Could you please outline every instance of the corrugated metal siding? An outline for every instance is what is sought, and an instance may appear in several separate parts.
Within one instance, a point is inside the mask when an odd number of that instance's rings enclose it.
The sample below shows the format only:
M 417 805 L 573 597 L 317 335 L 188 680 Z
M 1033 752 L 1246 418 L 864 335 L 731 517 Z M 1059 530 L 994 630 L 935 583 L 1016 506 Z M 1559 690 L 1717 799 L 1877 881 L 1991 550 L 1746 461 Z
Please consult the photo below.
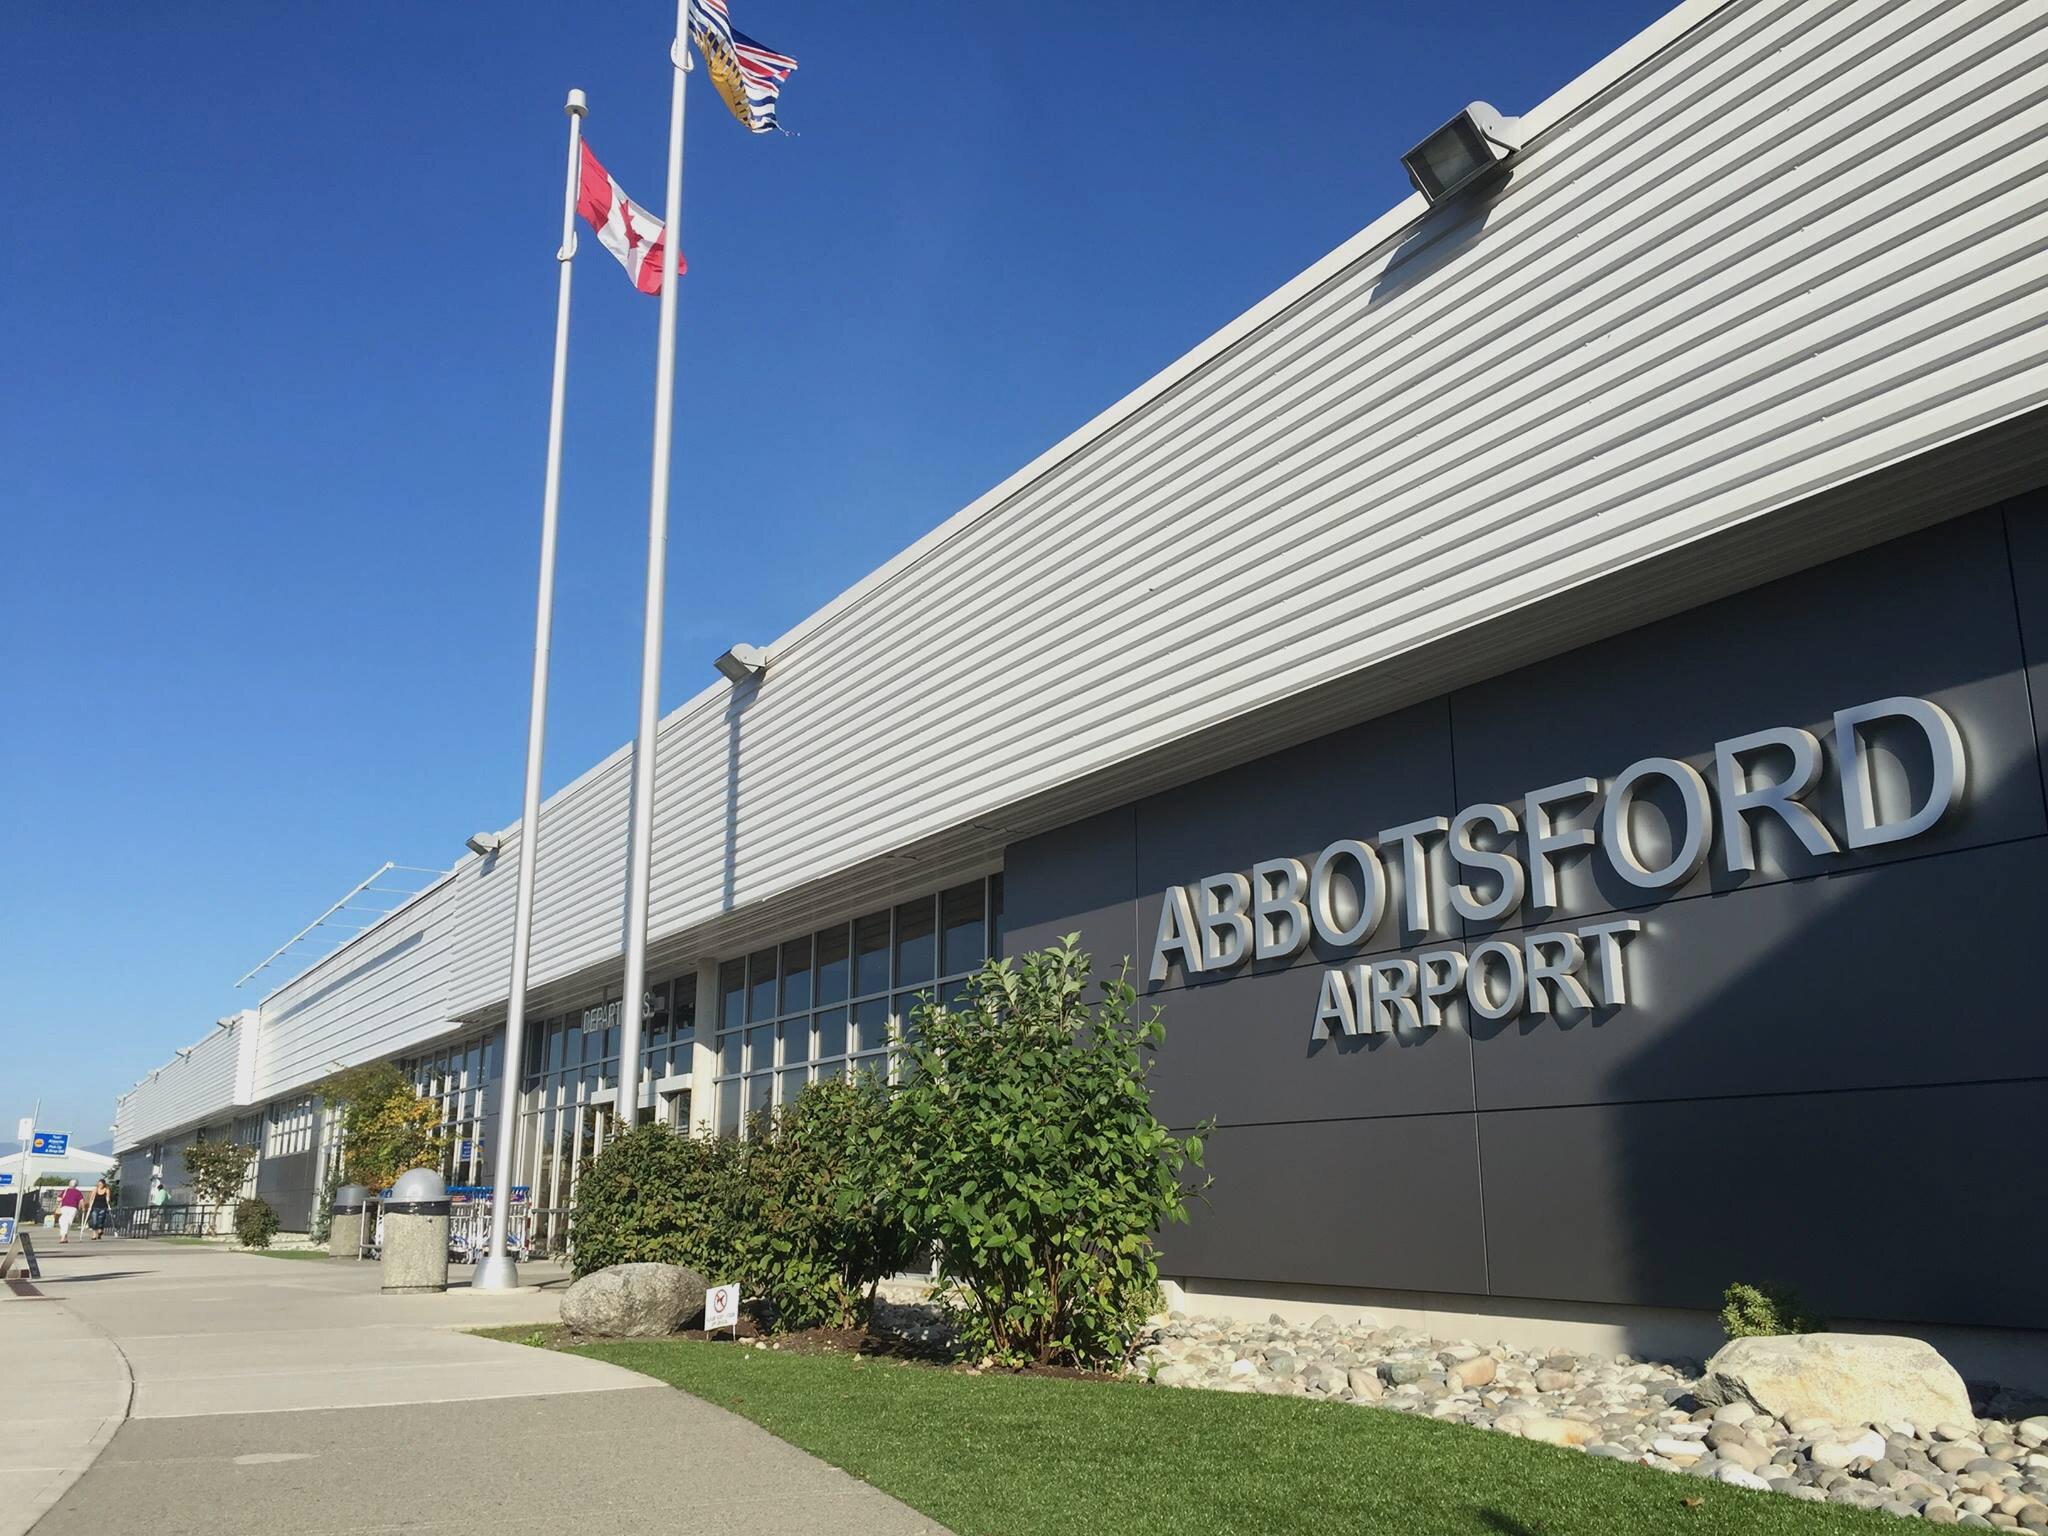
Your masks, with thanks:
M 444 1033 L 450 1026 L 446 1004 L 449 942 L 458 889 L 454 881 L 444 880 L 264 1000 L 249 1103 L 259 1104 L 312 1083 L 340 1066 L 378 1059 Z
M 657 936 L 846 870 L 1152 755 L 1171 743 L 1344 678 L 1398 677 L 1403 660 L 1450 636 L 1482 635 L 1499 665 L 1517 660 L 1517 616 L 1565 591 L 1646 562 L 2048 402 L 2048 7 L 2032 2 L 1762 0 L 1719 8 L 1595 96 L 1530 114 L 1540 134 L 1491 203 L 1400 209 L 777 645 L 759 693 L 714 688 L 669 718 L 661 734 L 653 911 Z M 623 751 L 553 798 L 545 814 L 533 974 L 541 982 L 605 960 L 620 948 L 626 785 Z M 476 1013 L 504 997 L 515 859 L 465 865 L 450 1009 Z M 1572 625 L 1547 622 L 1522 659 L 1574 642 Z
M 215 1029 L 182 1055 L 176 1055 L 127 1094 L 127 1124 L 116 1132 L 116 1151 L 152 1141 L 165 1134 L 217 1118 L 233 1107 L 241 1032 L 249 1025 L 239 1021 Z

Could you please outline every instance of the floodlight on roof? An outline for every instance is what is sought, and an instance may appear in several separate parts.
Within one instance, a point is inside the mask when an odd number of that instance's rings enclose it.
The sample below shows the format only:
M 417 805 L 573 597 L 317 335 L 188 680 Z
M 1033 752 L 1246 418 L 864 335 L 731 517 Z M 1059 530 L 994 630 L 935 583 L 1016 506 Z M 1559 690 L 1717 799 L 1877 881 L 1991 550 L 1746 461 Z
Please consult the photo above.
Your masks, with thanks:
M 1401 158 L 1412 183 L 1432 204 L 1448 198 L 1507 161 L 1521 146 L 1520 119 L 1505 117 L 1486 102 L 1472 102 Z
M 746 643 L 738 643 L 715 659 L 714 665 L 720 673 L 735 684 L 757 679 L 765 673 L 768 663 L 767 653 L 760 648 Z

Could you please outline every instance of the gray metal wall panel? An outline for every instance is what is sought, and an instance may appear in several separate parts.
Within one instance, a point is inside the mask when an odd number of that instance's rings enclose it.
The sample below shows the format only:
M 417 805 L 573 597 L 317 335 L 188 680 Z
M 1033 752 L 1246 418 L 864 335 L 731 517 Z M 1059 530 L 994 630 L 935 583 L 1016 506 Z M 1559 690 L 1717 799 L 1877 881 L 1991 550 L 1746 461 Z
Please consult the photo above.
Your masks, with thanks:
M 1431 1032 L 1312 1041 L 1308 1026 L 1316 1004 L 1320 970 L 1295 968 L 1221 984 L 1169 990 L 1146 999 L 1163 1006 L 1167 1034 L 1152 1074 L 1155 1113 L 1180 1128 L 1208 1119 L 1226 1125 L 1469 1111 L 1474 1107 L 1471 1038 L 1456 1025 L 1464 1012 L 1460 1006 L 1451 1025 Z
M 256 1193 L 277 1211 L 283 1231 L 307 1231 L 316 1192 L 318 1153 L 310 1149 L 300 1153 L 263 1157 L 258 1166 Z
M 1733 1280 L 1787 1282 L 1835 1317 L 2048 1328 L 2048 1236 L 2038 1223 L 1991 1219 L 1997 1252 L 1956 1237 L 1939 1213 L 1951 1212 L 1979 1169 L 2028 1167 L 2038 1156 L 2038 1129 L 2048 1115 L 2048 1083 L 2035 1082 L 1482 1113 L 1480 1120 L 1488 1256 L 1496 1295 L 1710 1308 Z
M 2048 707 L 2048 491 L 2010 501 L 2005 508 L 2005 530 L 2033 716 L 2044 759 L 2048 759 L 2048 719 L 2043 716 Z
M 1216 1182 L 1206 1201 L 1196 1203 L 1187 1226 L 1173 1226 L 1161 1235 L 1163 1274 L 1264 1282 L 1327 1284 L 1344 1276 L 1391 1288 L 1478 1293 L 1486 1291 L 1486 1260 L 1481 1235 L 1478 1163 L 1472 1115 L 1445 1115 L 1390 1119 L 1330 1121 L 1283 1127 L 1249 1126 L 1216 1132 L 1204 1152 Z
M 1481 1109 L 1836 1088 L 1892 1086 L 2048 1075 L 2048 1037 L 2030 1004 L 2048 973 L 2033 936 L 2048 926 L 2048 897 L 2038 877 L 2048 859 L 2048 840 L 2037 838 L 1835 875 L 1668 903 L 1645 911 L 1646 930 L 1630 943 L 1631 1006 L 1582 1020 L 1536 1019 L 1469 1025 Z
M 1132 809 L 1126 808 L 1071 824 L 1013 846 L 1019 856 L 1006 867 L 1004 883 L 1004 951 L 1011 954 L 1047 947 L 1069 933 L 1079 933 L 1081 947 L 1094 958 L 1097 976 L 1113 975 L 1122 959 L 1139 953 L 1131 919 L 1136 844 Z
M 1843 825 L 1831 721 L 1834 710 L 1898 694 L 1927 696 L 1959 720 L 1969 757 L 1969 791 L 1958 811 L 1922 838 L 1825 858 L 1810 856 L 1770 815 L 1753 817 L 1761 869 L 1748 877 L 1727 874 L 1720 826 L 1705 868 L 1670 894 L 1695 895 L 2028 836 L 2048 829 L 2000 514 L 1990 509 L 1457 692 L 1453 704 L 1460 804 L 1496 800 L 1516 806 L 1528 791 L 1586 774 L 1604 781 L 1643 756 L 1681 757 L 1713 781 L 1713 742 L 1778 725 L 1800 725 L 1820 736 L 1829 766 L 1810 804 L 1832 828 Z M 1559 856 L 1560 918 L 1578 918 L 1642 904 L 1644 893 L 1622 881 L 1601 857 Z M 1925 783 L 1926 746 L 1909 726 L 1902 735 L 1877 735 L 1880 804 L 1895 804 Z M 1645 857 L 1668 855 L 1652 795 L 1641 819 Z M 1571 826 L 1591 824 L 1582 814 L 1560 819 Z

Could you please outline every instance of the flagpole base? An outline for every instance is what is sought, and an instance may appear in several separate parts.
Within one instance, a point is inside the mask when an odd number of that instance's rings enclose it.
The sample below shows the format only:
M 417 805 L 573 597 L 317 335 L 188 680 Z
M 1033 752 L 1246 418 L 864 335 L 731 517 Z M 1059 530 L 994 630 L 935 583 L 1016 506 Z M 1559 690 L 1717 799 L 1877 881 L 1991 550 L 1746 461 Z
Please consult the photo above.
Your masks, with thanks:
M 484 1258 L 477 1266 L 470 1289 L 478 1291 L 508 1291 L 520 1289 L 517 1263 L 508 1255 Z

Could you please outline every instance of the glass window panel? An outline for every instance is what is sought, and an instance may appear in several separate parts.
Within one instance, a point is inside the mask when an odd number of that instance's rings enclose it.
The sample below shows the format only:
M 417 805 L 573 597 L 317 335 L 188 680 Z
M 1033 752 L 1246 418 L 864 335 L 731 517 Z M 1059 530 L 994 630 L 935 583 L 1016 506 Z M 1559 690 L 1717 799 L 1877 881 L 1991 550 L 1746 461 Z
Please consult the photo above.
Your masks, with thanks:
M 864 995 L 886 991 L 889 985 L 889 913 L 881 912 L 859 919 L 854 927 L 854 995 Z
M 671 1008 L 671 1036 L 678 1044 L 694 1039 L 696 1012 L 696 978 L 692 975 L 678 979 L 673 989 Z
M 848 925 L 841 924 L 833 928 L 822 931 L 815 938 L 816 984 L 816 1003 L 826 1005 L 844 1002 L 849 995 L 850 973 L 850 943 Z
M 776 980 L 776 949 L 770 948 L 754 952 L 748 958 L 748 1022 L 757 1023 L 775 1017 Z
M 741 1031 L 733 1031 L 720 1035 L 718 1044 L 719 1056 L 717 1070 L 720 1075 L 738 1075 L 743 1068 L 742 1054 L 744 1037 Z
M 786 1106 L 794 1101 L 806 1086 L 809 1068 L 800 1067 L 792 1070 L 785 1070 L 779 1074 L 779 1101 Z
M 896 985 L 915 986 L 929 981 L 935 976 L 936 948 L 936 922 L 934 899 L 928 898 L 916 902 L 903 904 L 896 909 Z
M 806 938 L 783 944 L 781 954 L 781 1013 L 788 1014 L 808 1009 L 811 1004 L 811 941 Z
M 749 1050 L 748 1070 L 757 1072 L 773 1066 L 774 1037 L 775 1031 L 773 1026 L 763 1026 L 750 1029 L 747 1034 Z
M 724 962 L 720 970 L 721 1009 L 720 1014 L 721 1027 L 729 1028 L 744 1023 L 745 985 L 745 961 L 734 960 Z
M 808 1016 L 784 1022 L 778 1027 L 782 1044 L 781 1060 L 785 1064 L 808 1061 L 811 1055 L 810 1020 Z
M 918 997 L 906 994 L 899 994 L 894 1001 L 894 1011 L 897 1029 L 902 1038 L 906 1040 L 914 1039 L 916 1034 L 912 1021 L 920 1002 Z
M 978 881 L 945 892 L 940 899 L 942 944 L 941 975 L 956 975 L 976 969 L 985 957 L 986 926 L 983 883 Z
M 742 1082 L 736 1077 L 719 1084 L 717 1088 L 717 1127 L 721 1134 L 730 1135 L 736 1133 L 739 1125 Z
M 964 997 L 968 986 L 968 978 L 962 978 L 943 985 L 939 990 L 940 1001 L 949 1008 L 957 1006 Z
M 1004 877 L 1000 872 L 990 877 L 988 884 L 989 924 L 988 954 L 993 957 L 1003 956 L 1003 903 Z
M 548 1071 L 552 1073 L 563 1071 L 566 1063 L 567 1031 L 562 1021 L 552 1022 L 549 1028 L 548 1050 L 546 1059 Z
M 817 1016 L 817 1052 L 820 1059 L 841 1056 L 847 1050 L 848 1013 L 845 1007 L 823 1010 Z
M 886 998 L 875 998 L 854 1005 L 853 1012 L 855 1050 L 868 1051 L 885 1047 L 888 1041 L 888 1024 L 889 1004 Z
M 746 1113 L 750 1119 L 758 1111 L 768 1108 L 771 1104 L 774 1078 L 773 1073 L 762 1073 L 749 1076 L 744 1080 L 746 1085 Z

